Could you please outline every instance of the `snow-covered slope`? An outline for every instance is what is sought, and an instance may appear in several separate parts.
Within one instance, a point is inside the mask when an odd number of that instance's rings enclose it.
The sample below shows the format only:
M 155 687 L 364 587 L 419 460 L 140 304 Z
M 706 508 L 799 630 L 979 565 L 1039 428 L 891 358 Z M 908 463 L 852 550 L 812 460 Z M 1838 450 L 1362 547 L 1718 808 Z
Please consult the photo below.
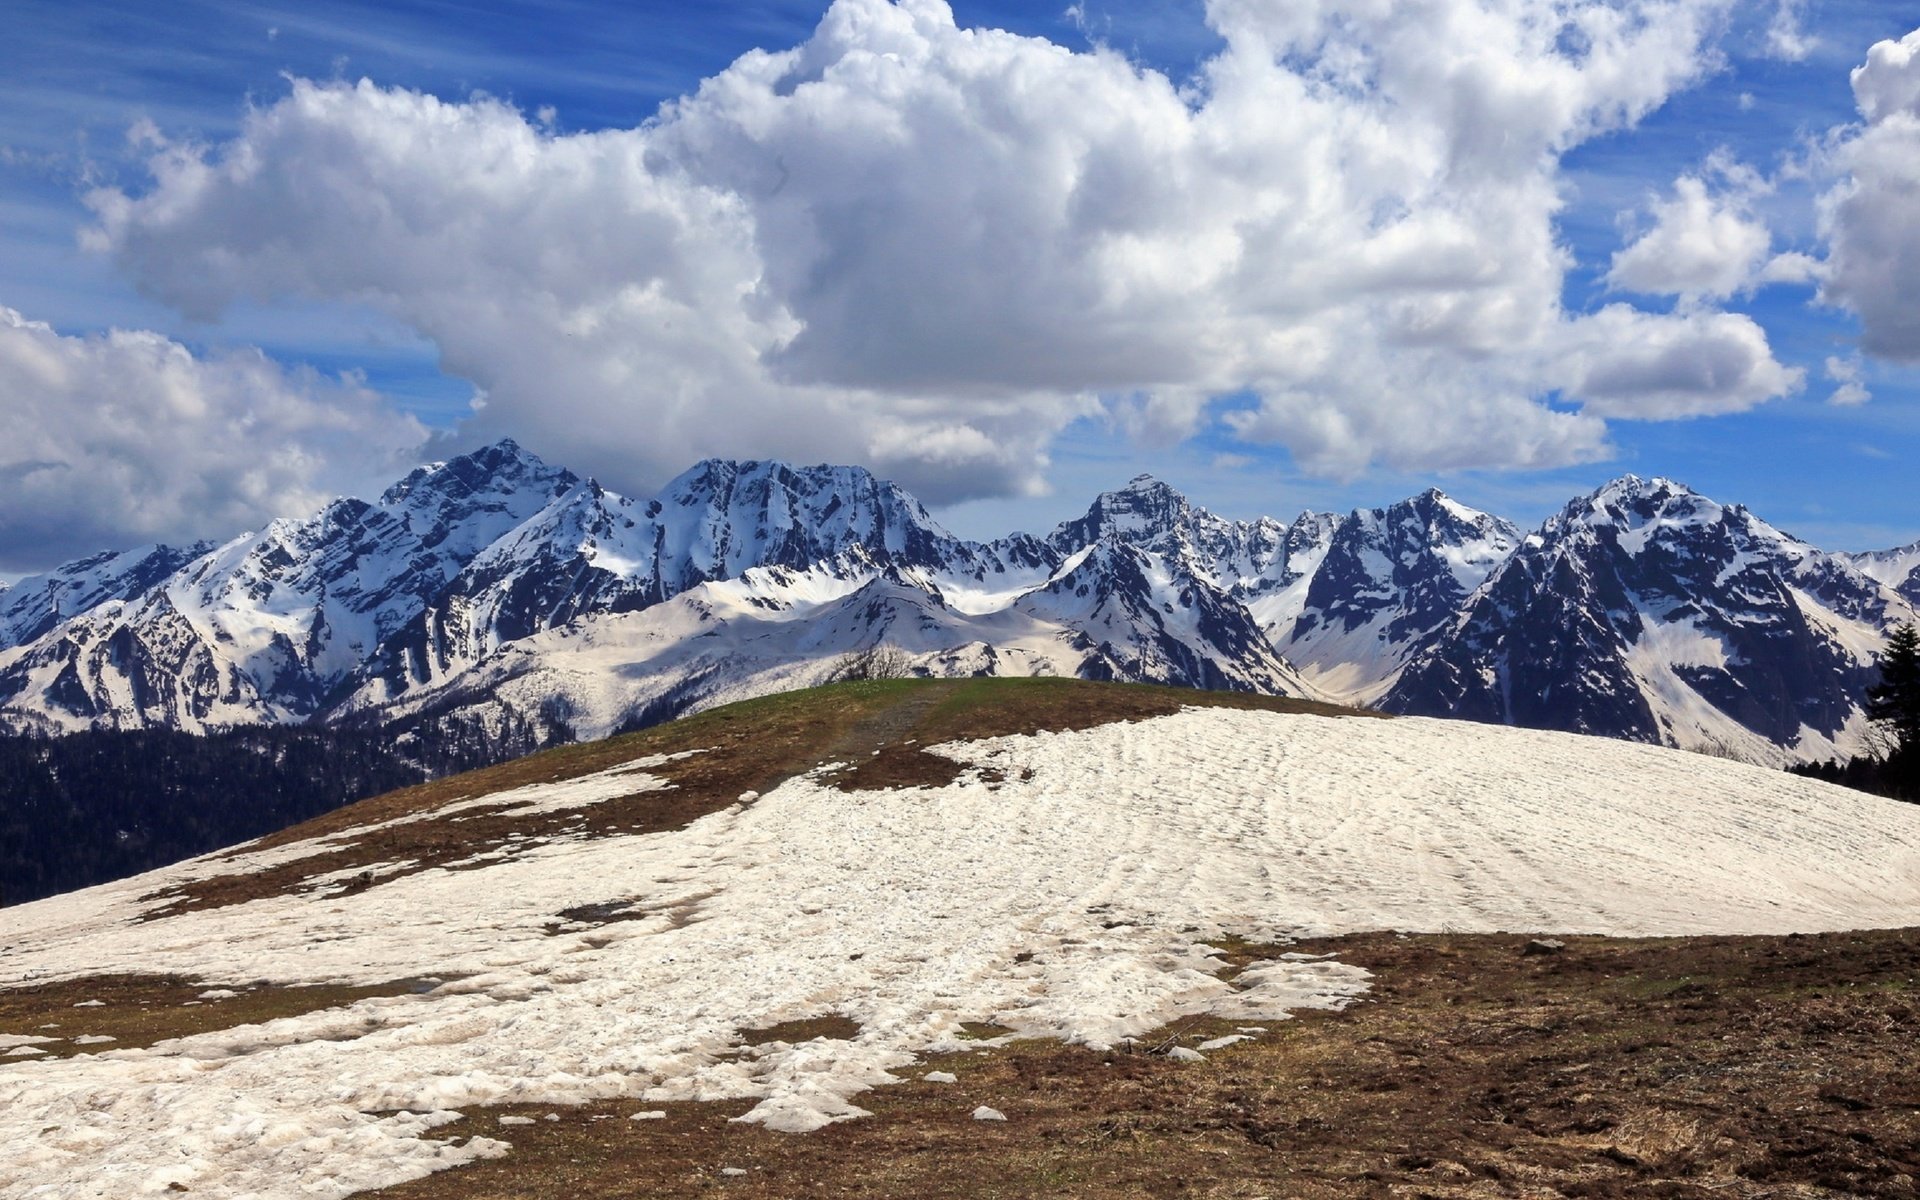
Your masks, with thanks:
M 1058 527 L 1046 544 L 1067 556 L 1103 537 L 1151 551 L 1248 607 L 1271 642 L 1313 692 L 1349 702 L 1370 703 L 1389 685 L 1407 658 L 1455 616 L 1463 600 L 1517 547 L 1522 534 L 1508 522 L 1459 504 L 1436 489 L 1384 509 L 1358 510 L 1346 515 L 1304 513 L 1289 525 L 1270 518 L 1234 522 L 1193 506 L 1173 488 L 1143 475 L 1123 489 L 1098 497 L 1085 517 Z
M 668 696 L 734 697 L 830 674 L 837 657 L 892 639 L 890 618 L 857 626 L 839 600 L 883 579 L 898 602 L 940 617 L 915 621 L 914 653 L 927 671 L 1063 673 L 1275 692 L 1305 690 L 1234 599 L 1211 587 L 1211 566 L 1182 545 L 1153 543 L 1140 526 L 1117 532 L 1100 524 L 1100 503 L 1084 524 L 1100 553 L 1066 526 L 1048 541 L 1019 535 L 984 545 L 956 539 L 901 489 L 860 469 L 714 460 L 698 464 L 649 501 L 622 497 L 506 443 L 413 474 L 373 504 L 341 500 L 307 522 L 279 522 L 169 573 L 149 554 L 143 575 L 116 561 L 76 565 L 67 575 L 132 581 L 64 591 L 63 620 L 21 625 L 23 645 L 0 653 L 0 712 L 14 727 L 42 730 L 157 724 L 192 729 L 252 721 L 379 720 L 446 703 L 456 708 L 603 709 L 612 695 L 628 711 Z M 742 603 L 739 644 L 722 651 L 710 627 L 640 680 L 635 669 L 667 629 L 684 629 L 683 610 Z M 525 682 L 495 698 L 483 689 L 530 678 L 569 681 L 569 688 L 535 697 Z M 581 663 L 552 662 L 589 643 L 606 678 L 588 678 Z M 688 603 L 643 622 L 616 620 L 684 596 Z M 1235 528 L 1198 512 L 1211 548 Z M 703 600 L 698 589 L 725 581 L 742 585 Z M 1162 485 L 1142 483 L 1186 512 L 1186 503 Z M 824 622 L 809 635 L 788 628 L 791 619 Z M 623 640 L 637 657 L 615 665 Z
M 0 586 L 0 650 L 38 639 L 63 622 L 107 603 L 132 599 L 165 580 L 213 548 L 210 542 L 185 547 L 149 546 L 125 552 L 108 552 L 70 563 L 44 575 L 24 578 L 10 588 Z
M 1408 659 L 1454 619 L 1464 601 L 1520 545 L 1521 532 L 1506 521 L 1467 507 L 1434 490 L 1385 509 L 1358 510 L 1333 523 L 1303 588 L 1278 588 L 1254 602 L 1254 608 L 1273 632 L 1275 644 L 1313 687 L 1348 702 L 1371 703 L 1390 686 Z
M 126 575 L 139 583 L 116 587 L 109 599 L 0 653 L 0 699 L 12 724 L 47 730 L 157 725 L 194 730 L 225 724 L 302 720 L 318 711 L 333 692 L 446 588 L 449 581 L 479 553 L 578 482 L 570 473 L 547 466 L 509 441 L 461 458 L 417 469 L 374 503 L 340 499 L 306 521 L 283 520 L 212 550 L 171 572 Z
M 1862 573 L 1894 589 L 1916 605 L 1920 605 L 1920 541 L 1900 548 L 1845 556 Z
M 673 480 L 653 501 L 636 501 L 613 494 L 591 480 L 580 481 L 541 511 L 488 546 L 361 671 L 352 707 L 395 700 L 422 685 L 437 685 L 510 643 L 585 616 L 642 610 L 710 582 L 739 579 L 751 571 L 778 572 L 795 583 L 788 591 L 762 585 L 755 594 L 776 608 L 810 603 L 888 571 L 968 583 L 973 591 L 1007 591 L 1007 563 L 989 549 L 963 542 L 942 529 L 918 502 L 892 484 L 855 467 L 796 468 L 782 463 L 709 460 Z M 1050 560 L 1022 562 L 1028 584 L 1045 580 Z
M 1268 645 L 1246 610 L 1146 551 L 1107 539 L 1069 558 L 1058 573 L 999 608 L 953 606 L 920 573 L 887 570 L 862 576 L 843 559 L 809 572 L 757 566 L 735 580 L 704 583 L 642 610 L 588 616 L 517 641 L 430 686 L 416 687 L 398 699 L 359 698 L 387 720 L 410 720 L 428 713 L 469 717 L 490 728 L 512 714 L 565 721 L 578 737 L 591 737 L 740 699 L 829 682 L 877 647 L 898 653 L 900 668 L 931 676 L 1057 676 L 1161 683 L 1286 695 L 1312 694 Z
M 1383 701 L 1389 710 L 1588 732 L 1741 754 L 1763 760 L 1823 758 L 1856 752 L 1864 724 L 1859 705 L 1886 627 L 1913 615 L 1911 605 L 1842 556 L 1824 553 L 1774 528 L 1739 506 L 1724 506 L 1671 481 L 1628 476 L 1568 505 L 1493 573 L 1450 628 L 1415 658 Z
M 1104 1046 L 1193 1015 L 1270 1022 L 1298 1009 L 1342 1007 L 1368 988 L 1366 971 L 1300 955 L 1229 974 L 1215 944 L 1365 930 L 1604 932 L 1633 935 L 1809 931 L 1920 924 L 1920 809 L 1739 764 L 1603 739 L 1408 719 L 1385 721 L 1193 709 L 1141 722 L 959 745 L 940 751 L 976 768 L 946 787 L 843 794 L 823 770 L 728 804 L 674 833 L 563 836 L 506 851 L 479 846 L 463 869 L 401 874 L 353 891 L 350 867 L 317 889 L 151 919 L 153 891 L 220 874 L 265 872 L 308 856 L 339 858 L 352 837 L 245 852 L 0 912 L 0 987 L 123 972 L 176 974 L 218 985 L 447 980 L 432 990 L 64 1061 L 0 1060 L 0 1133 L 8 1149 L 3 1194 L 55 1198 L 187 1191 L 198 1197 L 337 1197 L 513 1151 L 485 1106 L 624 1099 L 636 1113 L 671 1100 L 752 1101 L 746 1120 L 793 1132 L 860 1117 L 859 1093 L 903 1078 L 922 1055 L 959 1049 L 963 1021 Z M 464 821 L 486 804 L 571 813 L 671 792 L 665 755 L 388 821 Z M 858 1023 L 858 1035 L 742 1049 L 742 1031 L 832 1015 Z M 57 1037 L 85 1034 L 90 1008 L 64 1008 Z M 481 1131 L 460 1141 L 434 1132 L 461 1112 Z M 624 913 L 615 924 L 569 919 L 588 911 Z

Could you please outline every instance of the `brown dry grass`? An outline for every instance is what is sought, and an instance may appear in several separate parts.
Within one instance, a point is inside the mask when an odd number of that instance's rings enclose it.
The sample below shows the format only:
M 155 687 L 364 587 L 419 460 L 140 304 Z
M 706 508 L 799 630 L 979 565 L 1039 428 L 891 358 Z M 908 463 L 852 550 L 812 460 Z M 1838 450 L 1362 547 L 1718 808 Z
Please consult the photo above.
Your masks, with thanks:
M 780 1042 L 796 1044 L 819 1039 L 838 1041 L 851 1041 L 859 1036 L 861 1028 L 858 1023 L 844 1016 L 829 1016 L 788 1021 L 764 1028 L 740 1030 L 742 1043 L 751 1048 Z
M 390 1189 L 391 1200 L 498 1200 L 539 1197 L 1066 1197 L 1665 1197 L 1709 1200 L 1833 1196 L 1914 1197 L 1920 1168 L 1920 1059 L 1913 1042 L 1920 939 L 1911 931 L 1794 938 L 1573 939 L 1561 955 L 1522 957 L 1519 938 L 1369 935 L 1312 946 L 1376 971 L 1373 997 L 1341 1014 L 1304 1014 L 1193 1066 L 1146 1054 L 1105 1053 L 1040 1040 L 926 1061 L 912 1082 L 862 1096 L 873 1117 L 796 1137 L 729 1122 L 750 1104 L 610 1105 L 477 1111 L 447 1132 L 485 1134 L 514 1143 L 510 1156 Z M 1226 1028 L 1203 1021 L 1158 1035 L 1191 1045 Z M 977 1104 L 1004 1111 L 1006 1124 L 972 1121 Z M 959 1075 L 957 1085 L 918 1081 L 933 1068 Z M 498 1116 L 560 1117 L 502 1129 Z M 1233 958 L 1244 963 L 1274 951 L 1238 945 Z M 660 1107 L 664 1121 L 628 1121 L 631 1112 Z
M 60 1040 L 37 1047 L 45 1052 L 33 1061 L 126 1049 L 145 1048 L 170 1039 L 233 1028 L 343 1006 L 372 997 L 410 994 L 425 985 L 407 979 L 377 986 L 322 986 L 288 987 L 260 984 L 233 989 L 235 996 L 201 1000 L 209 985 L 179 978 L 123 975 L 105 976 L 0 991 L 0 1034 L 37 1035 Z M 82 1036 L 111 1037 L 114 1041 L 81 1045 L 71 1040 Z

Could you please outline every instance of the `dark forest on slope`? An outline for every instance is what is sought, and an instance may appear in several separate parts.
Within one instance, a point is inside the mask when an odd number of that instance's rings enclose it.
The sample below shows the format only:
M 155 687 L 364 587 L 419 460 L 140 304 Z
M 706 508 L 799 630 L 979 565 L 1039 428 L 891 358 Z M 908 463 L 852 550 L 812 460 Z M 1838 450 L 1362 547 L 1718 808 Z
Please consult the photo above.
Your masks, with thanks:
M 369 796 L 509 758 L 537 747 L 530 729 L 483 734 L 475 729 L 416 731 L 266 727 L 249 727 L 204 736 L 165 730 L 90 732 L 56 738 L 0 737 L 0 904 L 11 905 L 125 877 L 268 834 Z

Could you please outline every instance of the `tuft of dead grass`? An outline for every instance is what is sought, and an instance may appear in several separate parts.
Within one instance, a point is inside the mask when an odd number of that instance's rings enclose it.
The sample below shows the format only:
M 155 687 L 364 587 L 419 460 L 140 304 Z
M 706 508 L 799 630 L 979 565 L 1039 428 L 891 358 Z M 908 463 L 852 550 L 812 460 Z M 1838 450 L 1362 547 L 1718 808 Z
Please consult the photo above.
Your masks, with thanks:
M 32 1035 L 59 1039 L 36 1047 L 44 1052 L 34 1060 L 141 1048 L 177 1038 L 235 1028 L 349 1005 L 360 1000 L 421 992 L 440 981 L 400 980 L 373 986 L 281 986 L 264 983 L 220 987 L 172 976 L 110 975 L 0 990 L 0 1034 Z M 77 1042 L 81 1038 L 112 1038 L 104 1042 Z

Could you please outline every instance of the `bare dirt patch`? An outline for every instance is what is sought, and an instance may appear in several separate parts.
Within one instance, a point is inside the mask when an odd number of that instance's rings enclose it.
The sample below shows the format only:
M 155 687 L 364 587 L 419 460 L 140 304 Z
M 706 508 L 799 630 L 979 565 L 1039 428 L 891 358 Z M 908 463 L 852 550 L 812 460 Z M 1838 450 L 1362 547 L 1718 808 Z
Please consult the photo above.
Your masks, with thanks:
M 112 975 L 0 990 L 0 1034 L 30 1035 L 60 1039 L 35 1047 L 44 1052 L 34 1060 L 146 1047 L 175 1038 L 218 1031 L 344 1006 L 366 998 L 411 994 L 432 985 L 430 981 L 402 980 L 376 986 L 319 986 L 287 987 L 271 985 L 217 986 L 176 977 Z M 82 1042 L 78 1038 L 113 1040 Z
M 860 1097 L 875 1116 L 796 1137 L 729 1122 L 751 1104 L 589 1105 L 502 1133 L 499 1114 L 546 1115 L 550 1108 L 476 1111 L 449 1133 L 485 1133 L 514 1143 L 511 1155 L 389 1190 L 394 1198 L 619 1197 L 1122 1197 L 1746 1197 L 1914 1196 L 1920 1168 L 1920 1055 L 1912 1038 L 1920 983 L 1920 930 L 1808 937 L 1633 940 L 1570 938 L 1560 954 L 1523 956 L 1525 938 L 1369 935 L 1286 949 L 1235 945 L 1229 958 L 1242 964 L 1286 950 L 1328 952 L 1376 972 L 1373 996 L 1341 1014 L 1304 1014 L 1187 1065 L 1159 1053 L 1100 1053 L 1039 1039 L 933 1059 L 906 1073 L 952 1072 L 958 1083 L 913 1081 Z M 1246 1025 L 1205 1021 L 1155 1033 L 1138 1047 L 1195 1047 Z M 1007 1114 L 1006 1123 L 973 1120 L 982 1104 Z M 629 1121 L 630 1112 L 658 1108 L 666 1120 Z
M 861 1026 L 855 1021 L 840 1014 L 785 1022 L 765 1028 L 741 1030 L 744 1045 L 754 1047 L 781 1042 L 796 1044 L 819 1039 L 850 1041 L 860 1036 Z
M 481 868 L 558 840 L 646 834 L 673 830 L 830 762 L 850 764 L 829 779 L 846 790 L 949 784 L 963 770 L 957 762 L 924 752 L 930 744 L 1050 730 L 1070 730 L 1167 714 L 1196 705 L 1354 716 L 1353 710 L 1274 697 L 1039 678 L 1035 680 L 911 680 L 850 683 L 742 702 L 635 734 L 543 752 L 504 765 L 372 798 L 231 851 L 225 857 L 322 838 L 328 850 L 262 870 L 219 875 L 150 893 L 146 921 L 234 905 L 260 898 L 304 894 L 353 895 L 424 870 Z M 563 811 L 528 813 L 508 801 L 436 816 L 443 809 L 526 786 L 571 780 L 648 757 L 701 752 L 648 770 L 671 786 Z

